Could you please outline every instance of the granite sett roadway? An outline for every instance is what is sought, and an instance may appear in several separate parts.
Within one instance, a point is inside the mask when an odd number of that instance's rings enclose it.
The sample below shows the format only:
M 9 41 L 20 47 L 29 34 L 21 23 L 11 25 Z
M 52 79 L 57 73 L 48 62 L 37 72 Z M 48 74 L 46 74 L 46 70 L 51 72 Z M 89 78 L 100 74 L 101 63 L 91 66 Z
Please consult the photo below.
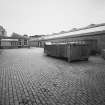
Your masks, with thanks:
M 1 50 L 0 48 L 0 105 L 105 105 L 105 62 L 102 58 L 98 56 L 89 58 L 89 61 L 85 61 L 68 63 L 66 60 L 58 59 L 50 57 L 45 56 L 42 48 L 32 48 L 28 49 L 9 49 Z

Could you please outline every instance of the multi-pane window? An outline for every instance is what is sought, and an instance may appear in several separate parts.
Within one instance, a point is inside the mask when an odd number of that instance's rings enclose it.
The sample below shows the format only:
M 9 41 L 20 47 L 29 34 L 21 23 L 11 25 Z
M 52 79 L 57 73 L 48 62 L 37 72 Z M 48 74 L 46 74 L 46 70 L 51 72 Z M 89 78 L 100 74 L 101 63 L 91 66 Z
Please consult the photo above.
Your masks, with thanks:
M 27 45 L 27 40 L 24 40 L 24 45 Z

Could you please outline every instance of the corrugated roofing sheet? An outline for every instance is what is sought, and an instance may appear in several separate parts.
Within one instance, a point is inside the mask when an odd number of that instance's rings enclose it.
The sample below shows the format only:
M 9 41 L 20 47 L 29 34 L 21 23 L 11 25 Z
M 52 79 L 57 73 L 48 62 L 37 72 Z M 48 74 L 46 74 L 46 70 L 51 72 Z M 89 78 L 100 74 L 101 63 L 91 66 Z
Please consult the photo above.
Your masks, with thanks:
M 86 29 L 72 32 L 60 34 L 59 35 L 55 35 L 45 36 L 44 39 L 58 38 L 68 36 L 73 36 L 82 34 L 86 34 L 87 32 L 87 34 L 96 32 L 105 31 L 105 25 L 102 26 L 91 28 Z

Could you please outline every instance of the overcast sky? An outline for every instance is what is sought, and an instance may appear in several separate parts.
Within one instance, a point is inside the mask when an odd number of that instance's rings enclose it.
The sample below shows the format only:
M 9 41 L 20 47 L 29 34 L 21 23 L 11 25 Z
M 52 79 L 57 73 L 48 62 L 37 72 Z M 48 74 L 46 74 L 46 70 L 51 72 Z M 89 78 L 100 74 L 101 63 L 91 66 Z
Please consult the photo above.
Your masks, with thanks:
M 12 32 L 15 32 L 21 34 L 35 35 L 36 34 L 49 34 L 54 32 L 58 32 L 64 30 L 68 30 L 72 28 L 77 28 L 81 26 L 85 26 L 91 24 L 105 23 L 105 0 L 0 0 L 0 24 L 1 26 L 2 24 L 7 31 L 9 36 Z

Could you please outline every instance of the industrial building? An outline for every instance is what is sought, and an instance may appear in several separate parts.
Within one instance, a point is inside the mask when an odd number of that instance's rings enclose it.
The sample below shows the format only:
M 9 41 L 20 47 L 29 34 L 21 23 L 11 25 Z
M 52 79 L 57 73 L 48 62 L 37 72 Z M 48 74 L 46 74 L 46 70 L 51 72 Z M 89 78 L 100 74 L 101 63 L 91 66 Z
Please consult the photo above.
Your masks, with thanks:
M 47 35 L 40 38 L 31 38 L 30 41 L 30 46 L 40 47 L 44 47 L 45 42 L 59 43 L 64 42 L 64 43 L 79 41 L 83 41 L 83 40 L 87 42 L 88 44 L 89 42 L 91 52 L 96 53 L 100 53 L 102 49 L 105 49 L 105 23 L 101 23 L 103 24 L 92 24 L 88 26 L 80 28 L 75 29 L 77 28 L 74 29 L 76 30 L 66 31 L 62 33 L 58 33 L 51 35 Z
M 1 49 L 8 48 L 20 48 L 29 47 L 29 39 L 24 37 L 19 38 L 7 37 L 1 37 L 0 40 L 0 47 Z

